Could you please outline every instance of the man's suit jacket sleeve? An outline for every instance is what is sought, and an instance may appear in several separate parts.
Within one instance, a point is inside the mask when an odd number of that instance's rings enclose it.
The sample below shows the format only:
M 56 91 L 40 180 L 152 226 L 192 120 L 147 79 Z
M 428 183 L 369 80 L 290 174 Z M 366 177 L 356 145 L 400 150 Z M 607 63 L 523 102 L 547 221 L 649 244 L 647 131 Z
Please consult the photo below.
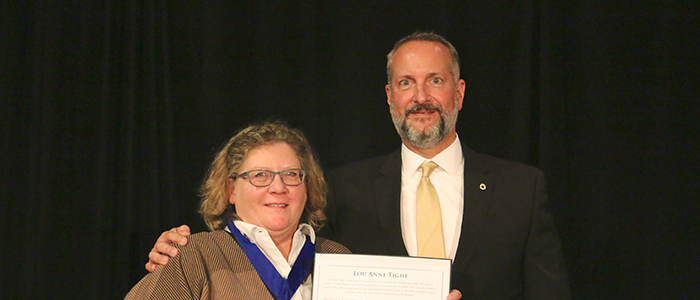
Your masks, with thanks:
M 567 273 L 560 240 L 554 225 L 550 203 L 546 191 L 546 184 L 544 175 L 540 170 L 537 175 L 532 212 L 532 222 L 526 245 L 523 264 L 524 294 L 524 299 L 570 299 L 571 297 L 568 285 Z

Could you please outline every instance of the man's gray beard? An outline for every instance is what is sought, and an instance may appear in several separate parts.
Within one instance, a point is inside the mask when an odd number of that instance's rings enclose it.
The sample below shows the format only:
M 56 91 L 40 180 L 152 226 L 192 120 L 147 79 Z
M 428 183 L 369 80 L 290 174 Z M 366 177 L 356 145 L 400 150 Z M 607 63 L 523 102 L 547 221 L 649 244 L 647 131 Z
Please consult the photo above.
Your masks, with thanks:
M 394 125 L 399 135 L 412 146 L 423 149 L 431 148 L 435 146 L 447 136 L 447 135 L 455 129 L 458 113 L 458 109 L 455 108 L 451 111 L 442 114 L 442 110 L 439 111 L 440 115 L 440 121 L 427 129 L 425 133 L 423 133 L 408 125 L 407 122 L 408 114 L 406 113 L 395 112 L 392 101 L 390 105 L 390 111 Z

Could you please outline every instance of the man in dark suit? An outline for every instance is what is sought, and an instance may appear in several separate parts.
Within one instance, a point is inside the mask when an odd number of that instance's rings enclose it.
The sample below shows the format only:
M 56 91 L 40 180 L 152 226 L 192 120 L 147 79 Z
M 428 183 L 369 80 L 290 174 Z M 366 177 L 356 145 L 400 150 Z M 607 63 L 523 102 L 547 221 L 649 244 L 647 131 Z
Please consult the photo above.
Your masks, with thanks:
M 389 155 L 358 162 L 329 172 L 328 226 L 318 234 L 347 246 L 353 253 L 444 257 L 453 260 L 451 287 L 461 291 L 465 299 L 570 299 L 567 276 L 559 237 L 554 227 L 542 172 L 532 167 L 476 153 L 461 143 L 455 129 L 458 112 L 461 108 L 466 84 L 459 76 L 459 58 L 453 46 L 441 36 L 430 33 L 415 33 L 397 42 L 387 57 L 388 82 L 385 88 L 392 118 L 402 141 L 402 148 Z M 174 254 L 167 244 L 184 240 L 174 229 L 163 234 L 150 254 L 148 269 L 166 258 L 159 253 Z M 429 184 L 434 196 L 430 197 L 438 217 L 425 221 L 421 217 L 428 214 L 419 209 L 425 184 Z M 424 241 L 424 227 L 431 227 L 428 242 Z M 437 245 L 437 252 L 425 252 L 427 245 Z M 423 171 L 426 162 L 434 164 L 429 171 Z

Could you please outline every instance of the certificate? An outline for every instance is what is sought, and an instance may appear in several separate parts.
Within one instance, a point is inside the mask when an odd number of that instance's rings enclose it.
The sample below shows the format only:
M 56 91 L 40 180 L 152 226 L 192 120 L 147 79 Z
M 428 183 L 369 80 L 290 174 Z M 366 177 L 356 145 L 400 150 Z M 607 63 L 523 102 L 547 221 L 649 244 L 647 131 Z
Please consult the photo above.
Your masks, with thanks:
M 313 277 L 313 300 L 376 300 L 380 299 L 399 300 L 443 300 L 447 298 L 449 291 L 451 260 L 444 259 L 371 255 L 340 254 L 332 254 L 316 253 Z

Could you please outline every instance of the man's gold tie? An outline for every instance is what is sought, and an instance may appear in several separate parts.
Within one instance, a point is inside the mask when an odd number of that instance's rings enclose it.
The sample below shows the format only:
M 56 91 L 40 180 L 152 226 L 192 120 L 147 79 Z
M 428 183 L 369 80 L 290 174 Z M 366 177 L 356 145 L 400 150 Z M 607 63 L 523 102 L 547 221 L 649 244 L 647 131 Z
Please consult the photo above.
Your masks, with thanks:
M 417 244 L 418 256 L 423 257 L 445 258 L 445 254 L 443 233 L 441 208 L 437 192 L 430 180 L 429 177 L 432 172 L 438 165 L 430 160 L 421 165 L 422 173 L 422 177 L 417 189 L 416 208 L 416 218 Z

